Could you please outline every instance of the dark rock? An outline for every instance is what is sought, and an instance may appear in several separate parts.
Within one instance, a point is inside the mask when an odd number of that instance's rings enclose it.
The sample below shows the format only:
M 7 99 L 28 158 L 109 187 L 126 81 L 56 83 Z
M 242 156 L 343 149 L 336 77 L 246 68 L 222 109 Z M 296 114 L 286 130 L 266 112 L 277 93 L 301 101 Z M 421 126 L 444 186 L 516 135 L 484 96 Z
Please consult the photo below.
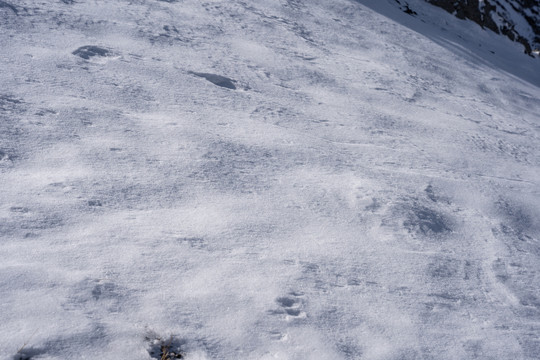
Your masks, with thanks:
M 412 16 L 418 15 L 417 14 L 414 10 L 412 10 L 407 2 L 404 2 L 404 4 L 399 0 L 395 0 L 397 4 L 399 4 L 402 11 Z
M 411 9 L 407 4 L 406 7 L 404 11 L 406 13 L 410 15 L 417 15 L 417 13 Z

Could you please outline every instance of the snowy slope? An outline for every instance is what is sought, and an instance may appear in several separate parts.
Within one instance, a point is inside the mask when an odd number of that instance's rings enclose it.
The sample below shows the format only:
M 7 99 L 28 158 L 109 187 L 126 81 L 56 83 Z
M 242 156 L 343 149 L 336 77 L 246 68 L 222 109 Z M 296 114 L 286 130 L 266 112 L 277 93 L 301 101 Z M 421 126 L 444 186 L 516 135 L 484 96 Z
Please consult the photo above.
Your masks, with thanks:
M 540 85 L 539 59 L 533 51 L 529 56 L 524 53 L 524 48 L 522 44 L 516 41 L 517 35 L 512 40 L 508 37 L 494 31 L 484 24 L 483 28 L 468 19 L 458 19 L 456 14 L 450 14 L 441 8 L 429 4 L 424 0 L 410 0 L 406 1 L 386 0 L 362 0 L 361 3 L 402 25 L 422 34 L 443 47 L 463 58 L 475 63 L 480 63 L 484 66 L 493 67 L 509 73 L 533 84 Z M 517 14 L 514 14 L 515 21 L 526 21 Z M 527 34 L 522 28 L 520 35 L 532 39 Z M 530 40 L 532 50 L 535 42 Z M 457 0 L 456 7 L 460 7 Z M 459 68 L 454 70 L 460 72 Z
M 462 19 L 470 19 L 483 27 L 491 30 L 523 45 L 525 53 L 530 55 L 534 54 L 538 55 L 540 48 L 540 2 L 537 0 L 461 0 L 457 1 L 453 0 L 426 0 L 427 2 L 440 7 Z M 399 4 L 401 0 L 394 0 Z
M 191 359 L 536 359 L 540 351 L 540 150 L 539 141 L 540 83 L 536 59 L 503 50 L 516 45 L 426 4 L 422 17 L 411 17 L 387 1 L 167 0 L 18 1 L 0 2 L 0 238 L 0 359 L 159 359 L 161 343 Z

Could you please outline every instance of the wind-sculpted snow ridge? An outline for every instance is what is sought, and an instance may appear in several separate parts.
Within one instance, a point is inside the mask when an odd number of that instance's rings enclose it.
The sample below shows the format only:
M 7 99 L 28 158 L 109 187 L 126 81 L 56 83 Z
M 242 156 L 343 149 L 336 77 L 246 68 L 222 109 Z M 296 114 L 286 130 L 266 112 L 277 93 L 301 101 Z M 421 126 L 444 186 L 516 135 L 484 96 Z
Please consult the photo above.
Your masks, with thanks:
M 540 118 L 539 60 L 508 50 L 522 46 L 427 4 L 400 9 L 394 1 L 260 0 L 96 0 L 0 1 L 0 325 L 0 360 L 79 359 L 404 359 L 537 359 L 540 352 Z

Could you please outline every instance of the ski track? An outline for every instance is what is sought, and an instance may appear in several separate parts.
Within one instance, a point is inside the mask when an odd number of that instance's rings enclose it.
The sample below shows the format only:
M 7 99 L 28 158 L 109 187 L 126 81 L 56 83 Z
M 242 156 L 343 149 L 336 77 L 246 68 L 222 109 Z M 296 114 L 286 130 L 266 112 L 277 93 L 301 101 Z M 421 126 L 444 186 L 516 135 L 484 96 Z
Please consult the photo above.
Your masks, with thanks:
M 540 250 L 539 135 L 540 89 L 524 79 L 527 70 L 511 74 L 492 64 L 474 61 L 476 54 L 436 41 L 430 36 L 409 29 L 389 18 L 403 16 L 402 24 L 413 21 L 400 12 L 385 16 L 356 1 L 251 1 L 67 0 L 46 2 L 25 0 L 0 2 L 0 80 L 0 236 L 0 359 L 149 359 L 158 339 L 168 339 L 190 359 L 536 359 L 540 351 Z M 452 18 L 441 10 L 435 13 L 447 22 Z

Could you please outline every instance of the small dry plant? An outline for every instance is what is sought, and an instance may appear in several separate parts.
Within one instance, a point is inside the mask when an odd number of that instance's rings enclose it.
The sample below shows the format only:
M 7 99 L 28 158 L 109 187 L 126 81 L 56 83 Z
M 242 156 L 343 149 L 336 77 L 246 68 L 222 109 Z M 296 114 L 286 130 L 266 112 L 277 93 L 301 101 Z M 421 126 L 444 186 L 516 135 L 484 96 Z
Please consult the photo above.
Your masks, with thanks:
M 162 343 L 160 347 L 161 349 L 161 359 L 159 360 L 164 360 L 181 359 L 184 357 L 181 353 L 173 351 L 172 346 L 173 338 L 172 335 L 167 343 Z
M 181 348 L 181 342 L 178 341 L 171 335 L 168 340 L 164 340 L 163 338 L 158 335 L 154 333 L 150 333 L 150 334 L 146 336 L 146 340 L 150 342 L 150 347 L 148 351 L 151 356 L 156 359 L 163 360 L 185 359 L 184 355 L 180 348 Z

